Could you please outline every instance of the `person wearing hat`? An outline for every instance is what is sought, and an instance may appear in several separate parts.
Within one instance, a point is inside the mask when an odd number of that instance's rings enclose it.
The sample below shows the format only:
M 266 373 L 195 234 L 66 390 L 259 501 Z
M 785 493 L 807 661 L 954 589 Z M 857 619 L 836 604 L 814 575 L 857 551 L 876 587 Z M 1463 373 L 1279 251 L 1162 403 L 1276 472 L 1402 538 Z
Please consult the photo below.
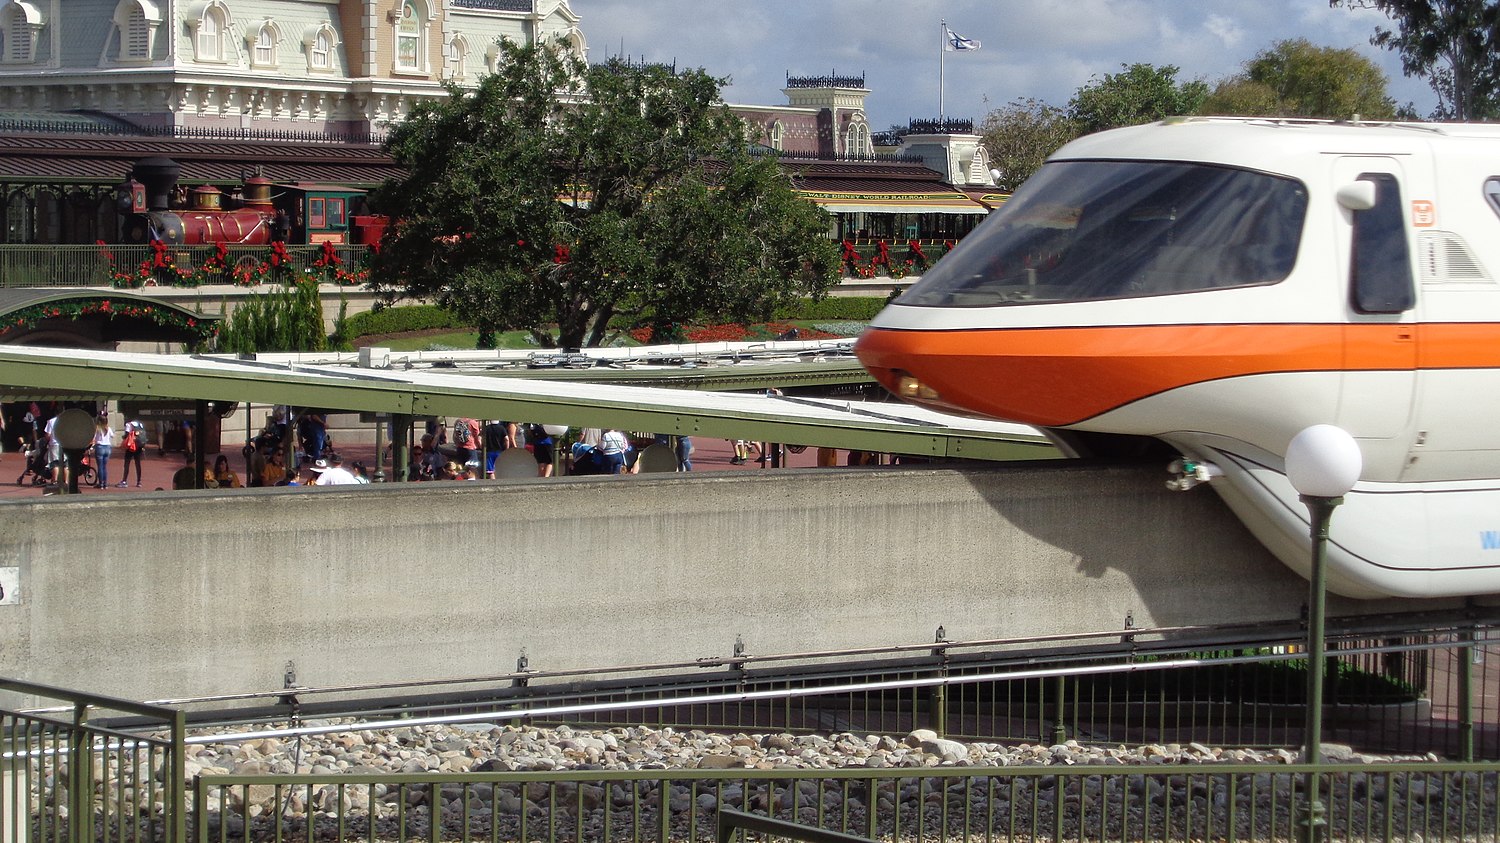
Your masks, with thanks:
M 326 458 L 315 460 L 312 470 L 317 476 L 313 483 L 318 486 L 341 485 L 356 485 L 360 482 L 349 469 L 344 468 L 341 456 L 336 453 L 330 453 Z

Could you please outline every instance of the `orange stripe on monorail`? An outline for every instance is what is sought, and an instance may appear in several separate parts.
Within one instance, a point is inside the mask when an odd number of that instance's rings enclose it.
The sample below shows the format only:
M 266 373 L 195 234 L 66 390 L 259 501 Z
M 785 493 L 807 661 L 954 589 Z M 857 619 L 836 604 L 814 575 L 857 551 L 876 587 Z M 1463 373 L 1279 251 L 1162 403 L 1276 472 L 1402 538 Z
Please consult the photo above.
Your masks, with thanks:
M 867 330 L 855 348 L 861 360 L 884 385 L 894 389 L 898 371 L 906 371 L 937 391 L 945 404 L 994 417 L 1043 426 L 1061 426 L 1076 423 L 1145 397 L 1193 384 L 1229 378 L 1283 372 L 1354 370 L 1406 370 L 1416 368 L 1500 368 L 1500 324 L 1260 324 L 1123 326 L 932 331 Z

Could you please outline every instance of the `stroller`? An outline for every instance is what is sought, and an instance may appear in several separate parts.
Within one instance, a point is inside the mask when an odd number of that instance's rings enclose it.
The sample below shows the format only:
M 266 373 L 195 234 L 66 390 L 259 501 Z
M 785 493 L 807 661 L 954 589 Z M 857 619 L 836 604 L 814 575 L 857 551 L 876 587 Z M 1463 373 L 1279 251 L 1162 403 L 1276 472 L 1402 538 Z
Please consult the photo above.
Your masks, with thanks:
M 40 486 L 48 484 L 51 480 L 52 472 L 48 464 L 47 454 L 48 450 L 44 441 L 38 440 L 26 444 L 24 452 L 24 464 L 22 472 L 16 481 L 16 485 L 24 485 L 26 480 L 30 478 L 31 485 Z

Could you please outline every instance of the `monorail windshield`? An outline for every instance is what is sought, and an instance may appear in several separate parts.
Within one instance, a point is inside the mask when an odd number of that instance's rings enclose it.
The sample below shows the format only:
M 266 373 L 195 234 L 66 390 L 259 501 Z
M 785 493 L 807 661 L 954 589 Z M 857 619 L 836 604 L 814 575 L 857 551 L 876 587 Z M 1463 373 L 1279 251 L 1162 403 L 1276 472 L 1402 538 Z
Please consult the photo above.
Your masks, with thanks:
M 1010 200 L 896 302 L 903 305 L 953 307 L 1066 302 L 1154 296 L 1279 282 L 1289 274 L 1296 259 L 1307 206 L 1307 189 L 1297 180 L 1227 167 L 1185 163 L 1128 161 L 1064 161 L 1045 164 Z

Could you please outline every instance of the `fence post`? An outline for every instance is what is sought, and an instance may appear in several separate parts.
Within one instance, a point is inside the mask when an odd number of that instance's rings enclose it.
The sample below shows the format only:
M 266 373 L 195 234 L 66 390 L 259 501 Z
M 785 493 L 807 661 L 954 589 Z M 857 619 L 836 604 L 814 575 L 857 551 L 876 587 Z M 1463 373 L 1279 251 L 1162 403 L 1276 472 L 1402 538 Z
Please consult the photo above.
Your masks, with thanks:
M 77 841 L 92 841 L 94 837 L 94 803 L 92 738 L 86 727 L 89 705 L 83 702 L 75 702 L 74 707 L 74 721 L 69 740 L 68 754 L 69 758 L 70 784 L 68 799 L 68 811 L 69 839 Z
M 178 710 L 173 713 L 171 728 L 171 746 L 166 764 L 166 782 L 164 788 L 164 832 L 168 843 L 186 843 L 187 811 L 185 772 L 185 751 L 186 711 Z
M 1056 679 L 1056 701 L 1055 720 L 1053 732 L 1053 745 L 1063 744 L 1066 740 L 1066 709 L 1065 705 L 1066 681 L 1065 676 L 1059 675 Z
M 1474 761 L 1474 686 L 1473 679 L 1474 633 L 1472 629 L 1465 629 L 1458 633 L 1459 640 L 1465 643 L 1454 652 L 1459 661 L 1458 680 L 1459 711 L 1459 759 L 1466 762 Z
M 0 732 L 0 843 L 18 843 L 22 838 L 22 834 L 18 811 L 25 804 L 19 805 L 16 794 L 17 781 L 15 775 L 15 767 L 25 757 L 23 749 L 17 739 L 18 728 L 13 720 Z M 4 760 L 4 754 L 9 754 L 10 760 Z

